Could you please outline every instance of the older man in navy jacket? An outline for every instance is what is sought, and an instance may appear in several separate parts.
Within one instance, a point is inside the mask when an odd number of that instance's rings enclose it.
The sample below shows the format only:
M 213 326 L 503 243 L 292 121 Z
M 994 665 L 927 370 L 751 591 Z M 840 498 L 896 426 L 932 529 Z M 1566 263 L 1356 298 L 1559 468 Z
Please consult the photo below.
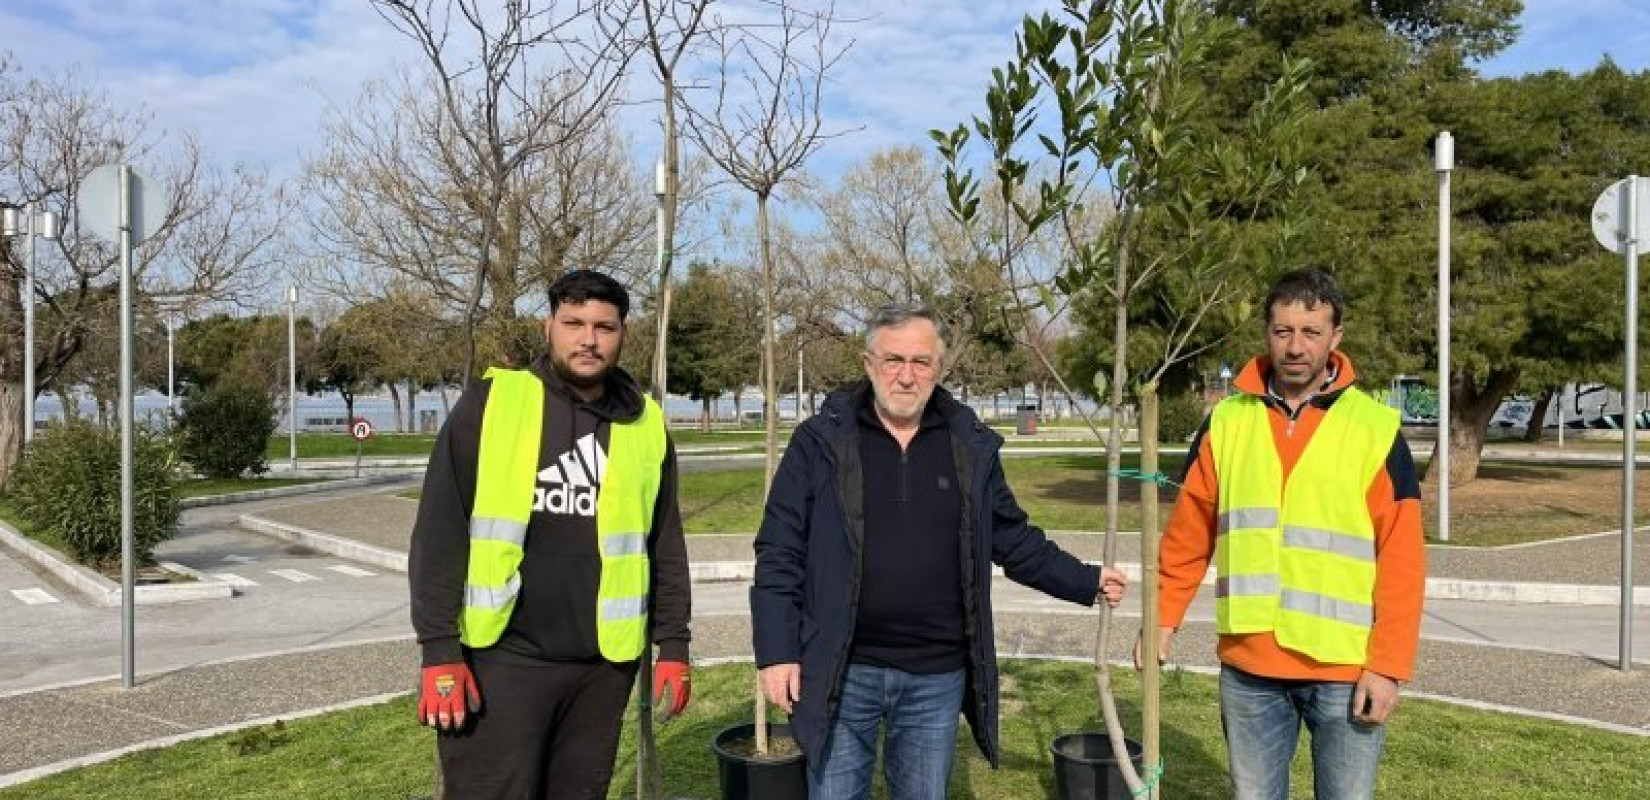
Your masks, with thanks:
M 868 797 L 881 733 L 886 725 L 884 771 L 893 800 L 939 800 L 946 795 L 960 710 L 967 717 L 976 742 L 994 768 L 998 762 L 998 683 L 990 603 L 991 564 L 1000 564 L 1011 579 L 1073 603 L 1090 605 L 1102 596 L 1115 607 L 1126 585 L 1122 573 L 1084 564 L 1049 541 L 1017 505 L 998 460 L 1002 439 L 936 384 L 945 356 L 942 323 L 928 306 L 880 308 L 869 322 L 864 360 L 868 380 L 831 394 L 818 414 L 796 429 L 775 477 L 755 547 L 758 564 L 751 599 L 755 653 L 764 694 L 792 715 L 793 732 L 806 752 L 812 800 Z

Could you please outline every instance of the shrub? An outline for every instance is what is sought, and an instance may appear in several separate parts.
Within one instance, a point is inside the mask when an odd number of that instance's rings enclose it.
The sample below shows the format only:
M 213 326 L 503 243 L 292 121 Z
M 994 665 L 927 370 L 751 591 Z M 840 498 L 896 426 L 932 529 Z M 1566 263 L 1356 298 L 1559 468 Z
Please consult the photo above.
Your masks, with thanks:
M 121 553 L 120 432 L 88 421 L 73 420 L 47 427 L 29 446 L 7 486 L 8 500 L 30 526 L 58 535 L 76 561 L 100 568 L 119 563 Z M 176 455 L 169 439 L 141 426 L 134 433 L 133 525 L 135 554 L 140 562 L 150 562 L 153 548 L 176 533 L 180 512 L 176 491 Z
M 221 479 L 235 478 L 247 473 L 257 475 L 267 471 L 266 452 L 268 441 L 276 426 L 274 407 L 263 391 L 240 387 L 226 386 L 209 389 L 186 398 L 179 420 L 181 431 L 180 449 L 182 457 L 199 473 L 207 477 Z
M 1185 442 L 1190 440 L 1203 420 L 1204 410 L 1201 400 L 1196 392 L 1185 392 L 1162 397 L 1159 402 L 1159 440 L 1163 442 Z

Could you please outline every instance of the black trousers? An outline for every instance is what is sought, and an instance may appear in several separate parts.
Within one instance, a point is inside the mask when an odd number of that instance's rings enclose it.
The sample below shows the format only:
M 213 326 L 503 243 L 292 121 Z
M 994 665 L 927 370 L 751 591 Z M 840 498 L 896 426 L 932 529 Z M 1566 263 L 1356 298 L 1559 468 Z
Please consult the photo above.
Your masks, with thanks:
M 638 667 L 637 663 L 551 663 L 529 666 L 475 658 L 473 669 L 484 705 L 460 733 L 439 733 L 438 747 L 446 800 L 604 800 L 610 782 L 625 709 Z

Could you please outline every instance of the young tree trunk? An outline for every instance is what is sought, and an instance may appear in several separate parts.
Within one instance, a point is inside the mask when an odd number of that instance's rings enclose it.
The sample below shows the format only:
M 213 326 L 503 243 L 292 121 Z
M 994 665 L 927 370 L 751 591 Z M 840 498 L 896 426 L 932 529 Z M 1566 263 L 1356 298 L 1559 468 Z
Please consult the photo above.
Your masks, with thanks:
M 1540 395 L 1533 407 L 1525 432 L 1524 441 L 1532 443 L 1541 442 L 1544 438 L 1544 423 L 1552 404 L 1555 400 L 1558 390 L 1552 389 L 1544 392 Z
M 400 393 L 396 382 L 392 380 L 385 384 L 391 396 L 395 420 L 395 427 L 397 432 L 405 432 L 403 417 L 403 411 L 400 400 Z
M 0 487 L 4 486 L 22 454 L 24 424 L 23 415 L 23 387 L 20 380 L 13 380 L 9 376 L 0 380 Z
M 74 394 L 68 387 L 58 387 L 55 391 L 62 408 L 63 418 L 65 422 L 79 419 L 79 411 L 78 404 L 75 400 Z
M 700 430 L 707 433 L 712 430 L 712 397 L 706 396 L 701 399 L 702 409 L 700 420 Z
M 11 242 L 7 241 L 0 249 L 0 317 L 0 486 L 4 486 L 21 455 L 24 436 L 24 426 L 33 422 L 23 418 L 24 338 L 21 293 L 22 271 L 13 260 Z
M 1141 483 L 1141 501 L 1142 517 L 1140 537 L 1142 584 L 1141 590 L 1142 616 L 1141 628 L 1142 656 L 1141 690 L 1144 763 L 1151 766 L 1160 762 L 1160 673 L 1157 632 L 1160 625 L 1157 603 L 1159 591 L 1158 579 L 1159 515 L 1158 483 L 1149 479 Z M 1158 434 L 1159 407 L 1156 383 L 1148 383 L 1140 391 L 1141 455 L 1140 472 L 1144 478 L 1153 476 L 1159 471 Z
M 763 274 L 763 319 L 764 331 L 762 364 L 763 382 L 763 412 L 765 431 L 764 504 L 767 499 L 777 467 L 777 382 L 775 352 L 774 268 L 771 247 L 767 193 L 757 193 L 758 234 Z M 755 728 L 756 750 L 759 755 L 768 755 L 768 728 L 766 698 L 758 684 L 755 693 Z
M 407 405 L 409 431 L 415 433 L 421 432 L 419 427 L 420 425 L 416 411 L 416 397 L 418 390 L 417 382 L 413 379 L 409 378 L 407 382 L 408 386 Z

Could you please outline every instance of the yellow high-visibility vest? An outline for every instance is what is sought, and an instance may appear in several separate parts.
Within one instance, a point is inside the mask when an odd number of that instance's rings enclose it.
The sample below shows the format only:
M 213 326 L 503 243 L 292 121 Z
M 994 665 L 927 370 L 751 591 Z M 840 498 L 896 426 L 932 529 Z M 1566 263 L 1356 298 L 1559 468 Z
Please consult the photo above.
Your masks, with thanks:
M 1285 484 L 1265 402 L 1248 394 L 1224 399 L 1213 412 L 1208 435 L 1215 462 L 1218 483 L 1217 588 L 1217 630 L 1221 635 L 1272 632 L 1280 645 L 1326 664 L 1363 665 L 1374 617 L 1373 602 L 1376 573 L 1375 531 L 1367 506 L 1367 490 L 1387 459 L 1399 425 L 1397 413 L 1350 387 L 1329 408 Z
M 474 649 L 494 645 L 507 625 L 520 591 L 520 569 L 539 465 L 544 409 L 544 386 L 538 377 L 527 371 L 492 368 L 484 378 L 493 382 L 483 414 L 475 495 L 470 518 L 469 553 L 464 606 L 460 619 L 461 642 Z M 650 573 L 647 545 L 667 442 L 662 411 L 650 397 L 644 397 L 644 409 L 637 421 L 611 424 L 605 472 L 598 492 L 596 514 L 601 564 L 596 626 L 599 649 L 604 659 L 620 663 L 635 660 L 644 652 Z

